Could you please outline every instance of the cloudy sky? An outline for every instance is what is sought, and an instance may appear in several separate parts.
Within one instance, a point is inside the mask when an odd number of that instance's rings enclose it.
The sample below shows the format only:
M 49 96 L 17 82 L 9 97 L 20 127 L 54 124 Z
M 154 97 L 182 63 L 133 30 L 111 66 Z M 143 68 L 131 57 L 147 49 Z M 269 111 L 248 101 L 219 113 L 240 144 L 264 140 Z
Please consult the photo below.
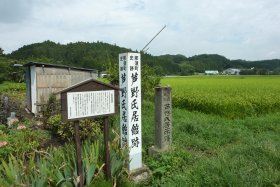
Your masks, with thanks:
M 49 40 L 65 44 L 71 42 L 82 41 L 93 42 L 100 41 L 140 51 L 158 31 L 166 24 L 166 28 L 162 32 L 149 46 L 148 53 L 155 55 L 170 54 L 182 54 L 188 57 L 202 53 L 213 54 L 219 54 L 231 59 L 259 60 L 264 59 L 280 58 L 280 0 L 274 0 L 152 0 L 30 0 L 0 0 L 0 47 L 4 49 L 4 53 L 9 53 L 24 45 Z

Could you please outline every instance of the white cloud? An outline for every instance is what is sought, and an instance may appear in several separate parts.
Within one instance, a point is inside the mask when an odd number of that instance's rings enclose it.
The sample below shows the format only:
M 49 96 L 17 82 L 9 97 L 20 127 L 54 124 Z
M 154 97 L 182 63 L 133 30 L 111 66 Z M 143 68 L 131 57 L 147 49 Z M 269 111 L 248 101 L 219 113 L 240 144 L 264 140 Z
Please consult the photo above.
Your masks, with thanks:
M 280 58 L 279 44 L 280 26 L 280 2 L 276 0 L 204 0 L 178 0 L 174 1 L 162 0 L 153 1 L 145 0 L 104 0 L 100 1 L 94 0 L 58 0 L 54 1 L 48 0 L 1 0 L 0 9 L 6 12 L 0 12 L 0 45 L 6 52 L 10 52 L 25 44 L 47 40 L 64 43 L 72 41 L 102 41 L 133 49 L 140 50 L 166 23 L 167 27 L 150 45 L 148 52 L 155 55 L 168 54 L 183 54 L 187 56 L 204 53 L 214 53 L 223 55 L 231 59 L 241 59 L 254 60 L 272 58 Z

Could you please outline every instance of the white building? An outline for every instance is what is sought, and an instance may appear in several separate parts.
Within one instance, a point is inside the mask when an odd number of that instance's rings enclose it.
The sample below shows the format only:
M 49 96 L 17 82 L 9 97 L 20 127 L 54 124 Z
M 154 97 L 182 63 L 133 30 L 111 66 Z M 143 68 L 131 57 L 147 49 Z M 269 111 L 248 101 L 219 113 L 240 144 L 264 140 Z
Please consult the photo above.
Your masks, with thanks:
M 240 71 L 240 69 L 233 68 L 229 68 L 225 70 L 224 69 L 223 74 L 234 75 L 239 75 Z
M 104 71 L 100 72 L 100 73 L 99 77 L 102 78 L 107 78 L 109 75 L 107 71 Z
M 218 75 L 219 74 L 218 70 L 205 70 L 205 74 L 208 75 Z

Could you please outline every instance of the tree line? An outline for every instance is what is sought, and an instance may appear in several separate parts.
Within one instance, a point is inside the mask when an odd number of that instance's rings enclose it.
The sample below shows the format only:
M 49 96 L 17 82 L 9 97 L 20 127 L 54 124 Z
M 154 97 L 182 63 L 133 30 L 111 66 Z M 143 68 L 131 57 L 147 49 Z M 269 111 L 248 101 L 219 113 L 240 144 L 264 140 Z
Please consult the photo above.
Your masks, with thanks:
M 15 69 L 9 67 L 14 63 L 23 64 L 32 61 L 48 63 L 61 64 L 71 66 L 96 69 L 100 71 L 107 71 L 118 64 L 118 54 L 131 51 L 137 52 L 138 51 L 98 41 L 96 42 L 79 42 L 64 44 L 56 43 L 48 40 L 43 42 L 26 45 L 8 54 L 3 54 L 3 50 L 0 48 L 0 79 L 6 78 L 12 79 L 13 77 L 20 80 L 20 77 L 16 77 L 16 73 Z M 215 70 L 222 71 L 228 68 L 237 68 L 245 70 L 243 74 L 261 74 L 265 72 L 264 74 L 280 74 L 280 59 L 255 61 L 235 60 L 230 60 L 223 56 L 216 54 L 204 54 L 188 57 L 179 54 L 175 55 L 168 55 L 154 56 L 148 53 L 141 52 L 142 64 L 153 69 L 154 72 L 158 75 L 192 75 L 196 73 L 204 73 L 205 70 Z M 8 65 L 10 72 L 4 73 L 1 69 L 6 69 Z M 247 69 L 254 69 L 252 72 Z

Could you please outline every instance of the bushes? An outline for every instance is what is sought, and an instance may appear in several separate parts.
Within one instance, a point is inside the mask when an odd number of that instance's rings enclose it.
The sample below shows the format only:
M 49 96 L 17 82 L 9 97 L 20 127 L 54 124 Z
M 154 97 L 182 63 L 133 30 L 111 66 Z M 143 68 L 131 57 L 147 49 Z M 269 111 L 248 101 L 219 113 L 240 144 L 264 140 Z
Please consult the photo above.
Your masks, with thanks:
M 65 141 L 69 141 L 73 140 L 74 136 L 74 126 L 73 122 L 62 122 L 61 118 L 59 102 L 56 100 L 56 96 L 55 95 L 51 95 L 48 100 L 46 106 L 44 106 L 42 113 L 43 115 L 42 119 L 44 127 L 49 130 L 55 135 L 56 135 L 60 138 Z M 101 132 L 100 127 L 100 121 L 91 119 L 86 119 L 84 120 L 80 120 L 80 125 L 79 123 L 80 131 L 80 135 L 82 140 L 86 139 L 90 139 L 95 140 L 100 133 Z
M 0 142 L 6 142 L 8 143 L 0 148 L 0 157 L 1 161 L 0 170 L 0 186 L 77 186 L 79 178 L 77 174 L 75 149 L 73 143 L 67 143 L 60 147 L 52 147 L 45 150 L 39 148 L 47 141 L 46 132 L 42 133 L 42 130 L 35 130 L 28 127 L 31 123 L 25 122 L 25 128 L 22 128 L 23 125 L 14 125 L 13 128 L 8 128 L 4 125 L 0 125 Z M 81 125 L 82 145 L 82 152 L 84 179 L 84 184 L 88 186 L 95 185 L 102 185 L 107 184 L 110 186 L 114 183 L 123 186 L 126 184 L 128 176 L 125 167 L 127 160 L 127 149 L 119 149 L 119 135 L 114 132 L 112 135 L 113 141 L 109 144 L 111 155 L 111 172 L 113 177 L 111 181 L 105 181 L 104 173 L 102 169 L 104 165 L 103 156 L 103 143 L 99 145 L 103 138 L 100 132 L 100 125 L 92 120 L 84 120 L 79 124 Z M 54 115 L 49 120 L 58 133 L 62 132 L 62 136 L 67 140 L 71 140 L 73 136 L 73 129 L 71 123 L 60 123 L 60 115 Z M 22 129 L 18 130 L 20 126 Z
M 19 64 L 23 64 L 23 62 L 22 61 L 18 61 L 12 60 L 3 56 L 0 55 L 0 83 L 4 82 L 2 81 L 6 81 L 23 82 L 24 80 L 24 68 L 20 67 L 16 67 L 12 66 L 16 63 Z
M 62 122 L 61 120 L 61 116 L 60 114 L 56 114 L 58 115 L 51 116 L 47 122 L 47 128 L 52 131 L 55 135 L 57 135 L 62 139 L 66 141 L 70 141 L 73 140 L 74 136 L 74 126 L 73 122 Z M 80 120 L 80 133 L 81 139 L 96 139 L 101 132 L 100 126 L 100 122 L 95 120 L 90 119 Z
M 0 141 L 4 141 L 8 144 L 0 148 L 0 158 L 5 159 L 11 154 L 18 158 L 27 159 L 32 152 L 40 147 L 40 144 L 44 144 L 48 138 L 48 134 L 44 133 L 40 130 L 36 130 L 36 131 L 28 127 L 29 125 L 25 124 L 26 128 L 22 129 L 17 129 L 18 125 L 14 125 L 12 128 L 8 128 L 3 125 L 1 125 L 0 136 Z
M 159 155 L 156 155 L 152 157 L 148 157 L 147 161 L 146 161 L 149 167 L 152 171 L 153 176 L 151 180 L 143 183 L 143 186 L 173 186 L 177 186 L 176 182 L 178 182 L 174 178 L 174 173 L 181 173 L 183 174 L 186 168 L 186 165 L 190 164 L 190 163 L 193 159 L 191 155 L 191 154 L 186 151 L 178 149 L 175 148 L 175 149 L 169 152 L 163 153 Z M 174 184 L 170 185 L 172 184 L 166 185 L 171 182 Z M 172 179 L 168 176 L 173 176 Z
M 75 146 L 69 142 L 62 147 L 52 147 L 45 151 L 41 151 L 35 150 L 29 155 L 29 159 L 24 159 L 21 157 L 10 155 L 5 161 L 2 157 L 0 168 L 0 186 L 77 186 L 79 179 L 77 175 L 76 156 Z M 99 143 L 102 136 L 99 136 L 94 142 L 87 140 L 83 141 L 82 146 L 82 155 L 84 179 L 83 183 L 87 186 L 94 186 L 105 185 L 112 186 L 112 184 L 123 186 L 127 186 L 127 175 L 125 167 L 127 155 L 127 149 L 119 149 L 118 135 L 116 135 L 109 147 L 111 147 L 111 152 L 110 156 L 111 164 L 112 181 L 105 181 L 103 170 L 104 165 L 103 158 L 103 148 Z
M 24 109 L 25 105 L 24 101 L 25 93 L 22 91 L 25 91 L 25 84 L 21 83 L 17 83 L 5 82 L 0 85 L 0 124 L 6 124 L 7 122 L 7 117 L 10 117 L 10 112 L 14 112 L 16 113 L 16 117 L 21 120 L 24 118 Z
M 155 73 L 155 70 L 150 67 L 146 65 L 142 65 L 141 69 L 141 80 L 142 96 L 144 100 L 153 98 L 154 94 L 154 87 L 156 87 L 160 82 L 161 77 Z M 110 75 L 108 78 L 109 81 L 113 84 L 119 85 L 119 77 L 118 64 L 111 64 L 108 71 Z

